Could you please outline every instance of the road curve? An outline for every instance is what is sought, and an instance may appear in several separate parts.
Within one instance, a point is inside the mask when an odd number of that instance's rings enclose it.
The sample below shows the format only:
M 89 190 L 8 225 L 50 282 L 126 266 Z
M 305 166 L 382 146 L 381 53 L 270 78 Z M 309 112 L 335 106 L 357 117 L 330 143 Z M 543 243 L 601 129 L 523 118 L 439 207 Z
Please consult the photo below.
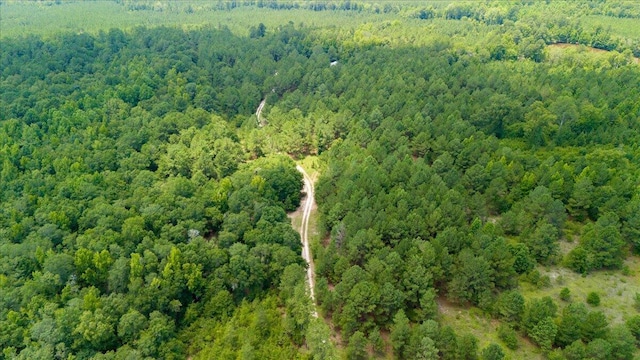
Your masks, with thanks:
M 301 166 L 297 165 L 296 168 L 303 176 L 304 184 L 304 189 L 306 196 L 303 207 L 303 215 L 300 229 L 301 241 L 303 246 L 302 253 L 302 257 L 308 263 L 307 272 L 307 282 L 309 286 L 309 295 L 313 305 L 313 310 L 312 315 L 316 318 L 318 317 L 314 292 L 315 286 L 315 269 L 309 245 L 308 232 L 310 214 L 315 203 L 314 188 L 312 180 Z M 263 126 L 261 118 L 261 113 L 266 103 L 266 98 L 261 101 L 256 111 L 256 114 L 259 128 Z
M 304 185 L 306 196 L 303 207 L 303 215 L 300 230 L 301 239 L 303 247 L 302 252 L 302 257 L 308 263 L 307 274 L 307 281 L 309 285 L 310 292 L 309 292 L 313 307 L 313 315 L 316 319 L 318 317 L 314 292 L 315 284 L 315 271 L 313 261 L 310 250 L 308 237 L 309 227 L 309 222 L 310 214 L 315 202 L 314 193 L 314 188 L 312 180 L 301 166 L 297 165 L 296 169 L 303 175 Z
M 256 111 L 257 121 L 259 127 L 262 127 L 263 125 L 261 118 L 261 113 L 266 103 L 266 99 L 267 98 L 263 99 L 259 105 L 259 106 Z

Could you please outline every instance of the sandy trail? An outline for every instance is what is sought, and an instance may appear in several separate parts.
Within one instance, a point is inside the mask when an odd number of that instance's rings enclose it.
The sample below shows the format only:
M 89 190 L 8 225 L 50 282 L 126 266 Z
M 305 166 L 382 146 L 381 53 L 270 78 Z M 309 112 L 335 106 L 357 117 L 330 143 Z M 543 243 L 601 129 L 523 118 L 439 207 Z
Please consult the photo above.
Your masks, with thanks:
M 262 120 L 261 119 L 261 114 L 264 107 L 266 103 L 266 98 L 262 100 L 257 109 L 255 115 L 256 113 L 257 118 L 258 126 L 261 127 L 264 125 Z
M 302 256 L 308 265 L 307 272 L 307 281 L 309 285 L 310 293 L 310 297 L 314 305 L 313 316 L 317 318 L 318 316 L 315 306 L 316 306 L 314 291 L 315 285 L 315 273 L 313 261 L 309 246 L 308 231 L 309 233 L 309 222 L 310 214 L 315 202 L 314 195 L 314 188 L 312 180 L 301 166 L 296 166 L 298 171 L 303 174 L 305 193 L 306 191 L 306 196 L 303 207 L 303 215 L 300 229 L 301 239 L 303 247 L 302 252 Z

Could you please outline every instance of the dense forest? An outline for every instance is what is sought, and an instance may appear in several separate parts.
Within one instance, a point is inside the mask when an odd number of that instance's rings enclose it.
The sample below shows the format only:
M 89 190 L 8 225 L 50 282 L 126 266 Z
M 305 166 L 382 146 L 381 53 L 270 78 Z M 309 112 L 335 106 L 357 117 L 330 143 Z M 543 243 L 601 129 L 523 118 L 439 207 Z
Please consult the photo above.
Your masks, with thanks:
M 21 11 L 69 11 L 105 3 L 2 3 L 0 56 L 0 359 L 483 359 L 524 358 L 625 360 L 639 355 L 640 332 L 640 106 L 640 5 L 623 1 L 546 2 L 518 1 L 456 2 L 286 1 L 154 2 L 124 0 L 109 5 L 141 20 L 163 14 L 167 26 L 109 26 L 41 34 L 26 23 L 14 26 Z M 287 214 L 297 210 L 304 195 L 296 161 L 313 157 L 321 173 L 316 185 L 315 304 L 310 300 L 300 239 Z M 588 281 L 605 275 L 624 285 L 615 292 L 599 288 L 582 297 L 562 275 L 566 271 Z M 499 325 L 486 338 L 447 319 L 447 311 L 465 312 Z M 230 22 L 208 22 L 185 28 L 172 22 L 184 16 L 220 16 Z M 261 116 L 254 115 L 262 99 L 267 103 Z

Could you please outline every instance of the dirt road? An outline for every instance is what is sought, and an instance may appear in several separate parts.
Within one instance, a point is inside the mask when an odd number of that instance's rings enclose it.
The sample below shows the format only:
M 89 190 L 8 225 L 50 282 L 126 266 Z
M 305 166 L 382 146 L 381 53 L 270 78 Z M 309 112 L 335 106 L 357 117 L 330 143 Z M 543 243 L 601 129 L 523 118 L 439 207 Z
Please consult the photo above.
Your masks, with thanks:
M 306 172 L 301 166 L 297 165 L 296 168 L 303 175 L 304 185 L 306 196 L 302 210 L 303 213 L 300 230 L 301 240 L 303 246 L 302 253 L 302 257 L 308 263 L 307 274 L 307 281 L 309 285 L 309 293 L 313 306 L 313 311 L 312 315 L 316 318 L 318 317 L 314 292 L 315 286 L 315 269 L 309 245 L 308 232 L 309 234 L 309 222 L 310 214 L 315 204 L 314 189 L 313 182 Z M 261 114 L 266 102 L 266 97 L 260 104 L 256 111 L 258 126 L 261 127 L 264 125 L 261 119 Z
M 318 317 L 315 307 L 316 305 L 314 292 L 315 284 L 315 271 L 312 257 L 310 252 L 308 235 L 309 229 L 309 222 L 310 214 L 315 202 L 314 195 L 314 187 L 311 179 L 302 167 L 298 165 L 296 168 L 299 172 L 303 174 L 305 193 L 306 191 L 306 196 L 303 207 L 303 213 L 300 231 L 303 248 L 302 251 L 302 256 L 308 265 L 307 274 L 307 280 L 310 290 L 310 297 L 314 306 L 313 315 L 314 317 Z
M 257 121 L 259 127 L 261 127 L 264 125 L 261 119 L 261 113 L 266 103 L 266 99 L 267 98 L 263 99 L 259 105 L 259 106 L 256 111 Z

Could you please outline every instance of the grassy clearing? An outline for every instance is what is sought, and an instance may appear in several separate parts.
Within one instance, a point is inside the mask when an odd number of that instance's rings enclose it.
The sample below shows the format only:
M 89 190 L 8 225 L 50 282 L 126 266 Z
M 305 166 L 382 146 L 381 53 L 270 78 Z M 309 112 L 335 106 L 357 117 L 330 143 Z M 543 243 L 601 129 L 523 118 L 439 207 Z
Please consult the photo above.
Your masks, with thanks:
M 452 327 L 458 335 L 470 333 L 479 339 L 478 347 L 480 351 L 491 343 L 496 343 L 502 346 L 508 359 L 545 359 L 541 351 L 526 338 L 519 336 L 519 348 L 515 350 L 511 350 L 506 347 L 499 338 L 497 334 L 497 329 L 501 322 L 492 318 L 481 310 L 474 307 L 460 307 L 449 302 L 442 297 L 438 301 L 442 326 L 447 325 Z
M 576 44 L 558 43 L 556 44 L 552 44 L 548 46 L 549 49 L 552 55 L 556 53 L 556 52 L 561 54 L 566 52 L 568 48 L 569 49 L 573 49 L 580 53 L 583 52 L 587 52 L 593 54 L 607 54 L 611 52 L 601 49 L 594 48 L 589 46 Z
M 521 284 L 522 292 L 526 299 L 550 296 L 557 302 L 560 308 L 564 307 L 567 303 L 560 300 L 559 293 L 566 286 L 571 292 L 571 301 L 586 303 L 587 294 L 594 291 L 600 295 L 601 303 L 598 309 L 602 310 L 611 324 L 619 324 L 639 312 L 634 307 L 634 298 L 636 293 L 640 293 L 640 257 L 634 256 L 626 259 L 625 264 L 628 268 L 628 275 L 624 275 L 621 271 L 599 271 L 583 276 L 568 269 L 556 266 L 539 268 L 540 274 L 549 276 L 551 280 L 551 286 L 539 289 L 527 283 Z
M 571 270 L 560 266 L 537 266 L 542 276 L 547 276 L 551 279 L 549 287 L 539 288 L 529 283 L 521 282 L 520 285 L 522 294 L 528 299 L 549 296 L 553 298 L 559 306 L 560 310 L 568 303 L 561 300 L 559 296 L 560 291 L 565 287 L 569 289 L 571 294 L 571 301 L 586 303 L 586 297 L 591 291 L 600 294 L 601 303 L 598 309 L 602 310 L 611 324 L 618 324 L 623 322 L 628 318 L 638 313 L 635 307 L 635 294 L 640 292 L 640 256 L 629 256 L 624 263 L 625 271 L 615 270 L 604 270 L 593 272 L 587 275 L 578 274 Z M 582 232 L 578 224 L 569 221 L 565 235 L 573 241 L 560 241 L 560 252 L 564 256 L 579 244 L 578 234 Z
M 629 18 L 615 18 L 603 15 L 592 15 L 581 18 L 586 30 L 595 30 L 598 26 L 604 29 L 609 29 L 612 35 L 617 36 L 634 39 L 640 39 L 640 20 Z
M 555 301 L 559 308 L 559 314 L 568 303 L 560 299 L 560 291 L 566 287 L 570 290 L 571 296 L 570 301 L 586 303 L 587 296 L 591 291 L 599 294 L 601 302 L 597 308 L 587 305 L 590 309 L 603 311 L 610 325 L 620 324 L 630 317 L 639 313 L 635 308 L 635 294 L 640 292 L 640 256 L 631 256 L 623 263 L 628 271 L 608 270 L 594 272 L 586 276 L 576 273 L 569 269 L 559 266 L 537 266 L 541 275 L 550 277 L 550 287 L 539 288 L 527 282 L 521 281 L 519 290 L 527 300 L 549 296 Z M 508 349 L 497 336 L 497 328 L 502 323 L 475 307 L 461 307 L 449 302 L 443 297 L 438 300 L 439 307 L 442 324 L 452 326 L 458 334 L 470 333 L 478 338 L 480 350 L 492 342 L 500 344 L 508 358 L 515 359 L 541 359 L 545 358 L 538 347 L 534 346 L 525 336 L 519 336 L 519 348 L 515 351 Z M 579 233 L 579 229 L 573 229 L 566 234 L 573 238 L 572 242 L 560 241 L 561 254 L 566 254 L 578 244 L 577 236 L 571 234 Z
M 583 45 L 569 44 L 552 44 L 547 46 L 549 57 L 549 61 L 554 62 L 562 58 L 571 57 L 580 63 L 593 62 L 604 63 L 609 62 L 616 56 L 621 56 L 617 51 L 609 51 L 598 49 Z M 637 64 L 640 63 L 640 58 L 630 56 L 630 59 Z

